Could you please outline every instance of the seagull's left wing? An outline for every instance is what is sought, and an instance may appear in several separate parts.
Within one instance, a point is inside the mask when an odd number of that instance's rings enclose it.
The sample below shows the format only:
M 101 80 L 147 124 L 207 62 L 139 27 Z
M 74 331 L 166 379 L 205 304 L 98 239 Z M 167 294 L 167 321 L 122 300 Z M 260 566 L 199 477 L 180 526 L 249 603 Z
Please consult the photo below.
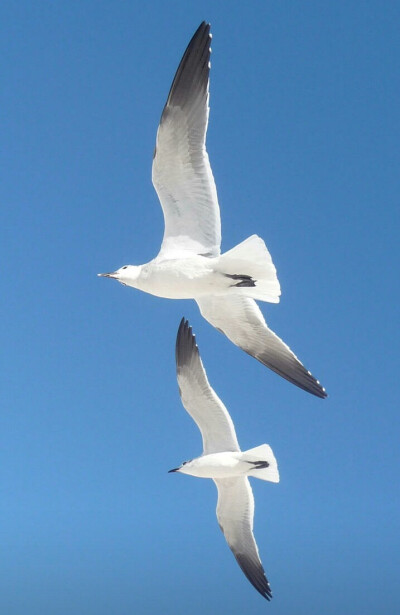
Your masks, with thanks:
M 178 331 L 176 343 L 176 361 L 178 385 L 183 405 L 198 426 L 202 435 L 204 454 L 208 454 L 229 451 L 240 451 L 232 419 L 224 405 L 209 384 L 200 356 L 196 341 L 188 322 L 182 319 Z
M 163 112 L 158 130 L 152 172 L 152 179 L 164 213 L 165 231 L 159 257 L 180 258 L 190 255 L 197 254 L 214 257 L 220 254 L 221 231 L 220 216 L 216 188 L 205 145 L 209 111 L 208 101 L 209 95 L 210 47 L 210 25 L 203 22 L 196 31 L 183 56 L 177 71 Z
M 246 476 L 237 478 L 228 478 L 215 480 L 218 491 L 218 500 L 216 513 L 219 525 L 240 567 L 248 579 L 264 598 L 270 600 L 273 596 L 261 562 L 253 533 L 254 499 L 251 487 Z

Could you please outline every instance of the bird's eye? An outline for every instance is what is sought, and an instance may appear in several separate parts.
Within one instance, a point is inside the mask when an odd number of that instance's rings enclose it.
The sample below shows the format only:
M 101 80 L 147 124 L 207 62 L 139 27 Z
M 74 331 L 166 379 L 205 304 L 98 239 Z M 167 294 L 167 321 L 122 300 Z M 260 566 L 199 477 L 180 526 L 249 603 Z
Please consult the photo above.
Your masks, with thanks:
M 123 270 L 127 269 L 127 266 L 123 266 L 122 269 L 125 269 Z

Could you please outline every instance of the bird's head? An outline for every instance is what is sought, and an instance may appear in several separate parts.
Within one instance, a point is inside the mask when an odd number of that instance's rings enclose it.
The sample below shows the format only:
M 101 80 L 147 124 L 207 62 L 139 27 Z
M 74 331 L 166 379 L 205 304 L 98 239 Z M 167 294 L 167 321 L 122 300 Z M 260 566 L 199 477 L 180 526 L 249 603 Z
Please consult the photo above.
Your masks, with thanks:
M 180 467 L 169 470 L 168 473 L 177 472 L 190 474 L 190 470 L 189 472 L 191 466 L 192 460 L 190 460 L 182 463 Z
M 141 266 L 125 265 L 114 272 L 106 273 L 101 273 L 97 275 L 100 277 L 105 277 L 112 278 L 117 280 L 124 285 L 135 286 L 135 282 L 139 276 L 141 270 Z

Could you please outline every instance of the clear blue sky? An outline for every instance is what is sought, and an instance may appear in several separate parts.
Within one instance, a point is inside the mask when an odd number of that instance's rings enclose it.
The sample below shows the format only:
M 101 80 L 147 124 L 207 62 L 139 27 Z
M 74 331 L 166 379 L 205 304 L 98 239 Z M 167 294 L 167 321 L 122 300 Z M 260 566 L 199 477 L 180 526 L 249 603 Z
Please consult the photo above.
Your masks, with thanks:
M 399 555 L 399 278 L 400 5 L 395 2 L 364 1 L 162 2 L 26 1 L 0 3 L 1 102 L 0 221 L 2 319 L 0 323 L 2 354 L 0 432 L 0 612 L 9 615 L 154 615 L 212 614 L 371 615 L 400 612 L 398 585 Z M 329 399 L 316 399 L 284 381 L 239 350 L 202 319 L 194 302 L 162 300 L 96 277 L 96 273 L 150 260 L 158 252 L 163 228 L 161 209 L 151 183 L 151 163 L 158 121 L 178 62 L 193 32 L 204 18 L 212 23 L 213 45 L 208 148 L 220 198 L 224 251 L 254 232 L 264 237 L 276 265 L 283 292 L 281 304 L 261 306 L 269 322 L 327 388 Z M 255 534 L 275 598 L 268 605 L 242 575 L 219 530 L 215 517 L 216 489 L 212 482 L 166 472 L 201 452 L 200 434 L 181 406 L 175 378 L 174 345 L 179 321 L 184 314 L 193 326 L 210 381 L 231 412 L 242 449 L 269 442 L 280 464 L 281 484 L 252 481 L 256 500 Z

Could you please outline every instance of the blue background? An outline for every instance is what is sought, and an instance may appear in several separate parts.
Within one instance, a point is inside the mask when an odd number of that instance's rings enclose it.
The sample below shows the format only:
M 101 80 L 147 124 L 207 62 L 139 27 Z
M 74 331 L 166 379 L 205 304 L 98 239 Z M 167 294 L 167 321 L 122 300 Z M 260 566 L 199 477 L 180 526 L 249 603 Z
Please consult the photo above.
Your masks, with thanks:
M 397 2 L 359 1 L 148 2 L 42 1 L 1 2 L 0 12 L 1 118 L 0 178 L 1 316 L 0 509 L 0 612 L 9 615 L 86 615 L 243 613 L 372 615 L 399 612 L 399 333 L 399 143 L 400 7 Z M 96 273 L 148 261 L 157 254 L 163 231 L 162 212 L 151 184 L 151 164 L 158 122 L 175 70 L 191 35 L 203 18 L 212 22 L 213 44 L 208 148 L 220 198 L 224 251 L 255 232 L 264 238 L 276 264 L 283 294 L 281 304 L 261 306 L 272 329 L 284 339 L 325 386 L 330 396 L 324 401 L 305 394 L 245 355 L 202 319 L 194 302 L 162 300 L 96 277 Z M 268 605 L 243 576 L 222 537 L 215 518 L 216 490 L 213 483 L 166 472 L 202 451 L 199 431 L 180 405 L 173 357 L 176 331 L 184 314 L 193 326 L 210 381 L 229 409 L 243 450 L 268 441 L 280 462 L 281 484 L 252 481 L 256 501 L 255 534 L 275 599 Z

